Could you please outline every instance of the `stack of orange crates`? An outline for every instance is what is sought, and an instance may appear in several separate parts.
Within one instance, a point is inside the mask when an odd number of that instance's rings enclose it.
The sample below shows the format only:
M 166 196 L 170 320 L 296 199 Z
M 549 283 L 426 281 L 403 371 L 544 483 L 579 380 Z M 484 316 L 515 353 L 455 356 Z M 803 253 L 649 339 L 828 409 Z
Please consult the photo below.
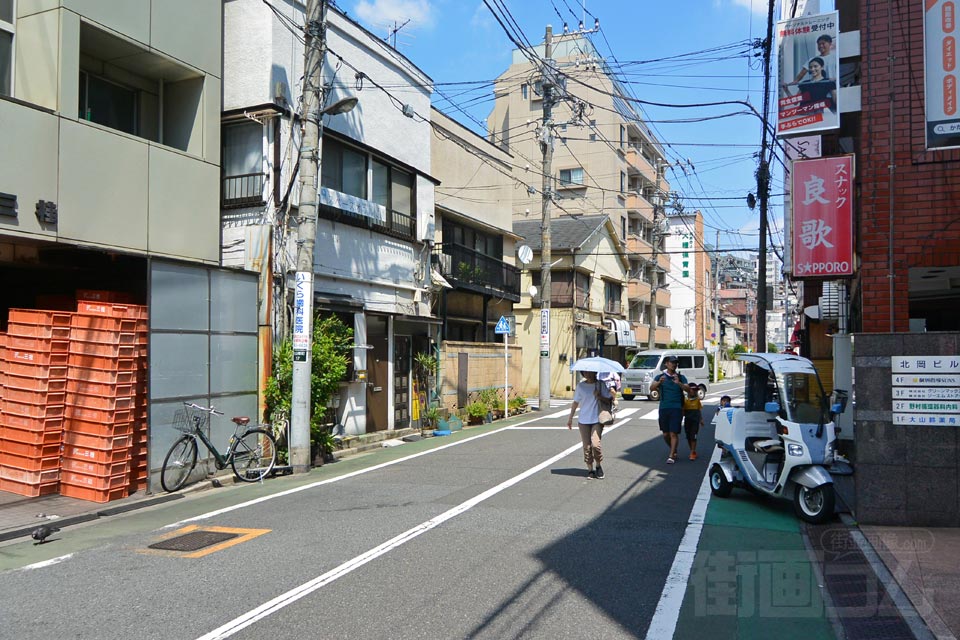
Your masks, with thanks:
M 0 490 L 27 496 L 39 496 L 57 492 L 60 473 L 60 457 L 63 422 L 71 313 L 65 312 L 11 309 L 8 318 L 8 329 L 3 357 L 2 376 L 3 395 L 0 401 Z
M 73 318 L 70 335 L 70 353 L 66 393 L 66 419 L 60 493 L 66 496 L 99 502 L 105 502 L 127 496 L 131 490 L 131 479 L 140 460 L 134 460 L 134 445 L 139 443 L 139 434 L 135 434 L 135 422 L 142 432 L 144 421 L 138 419 L 136 397 L 139 393 L 143 366 L 137 336 L 145 322 L 146 310 L 144 306 L 80 300 Z

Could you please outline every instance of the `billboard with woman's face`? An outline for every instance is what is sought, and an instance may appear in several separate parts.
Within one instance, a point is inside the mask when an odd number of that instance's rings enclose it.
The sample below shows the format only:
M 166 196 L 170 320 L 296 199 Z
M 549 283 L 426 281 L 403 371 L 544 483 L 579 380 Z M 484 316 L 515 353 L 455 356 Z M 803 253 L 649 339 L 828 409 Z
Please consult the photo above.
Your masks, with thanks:
M 839 32 L 837 12 L 832 12 L 780 21 L 777 26 L 777 35 L 779 70 L 778 112 L 777 129 L 779 135 L 791 135 L 839 128 L 838 89 L 839 63 L 837 49 Z

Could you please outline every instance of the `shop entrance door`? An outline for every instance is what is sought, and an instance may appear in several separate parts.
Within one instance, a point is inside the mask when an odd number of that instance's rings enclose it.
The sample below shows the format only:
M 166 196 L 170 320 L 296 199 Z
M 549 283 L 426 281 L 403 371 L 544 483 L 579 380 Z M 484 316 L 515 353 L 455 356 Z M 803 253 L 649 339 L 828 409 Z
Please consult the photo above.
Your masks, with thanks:
M 411 387 L 410 382 L 412 337 L 408 336 L 395 336 L 394 353 L 394 429 L 401 429 L 411 427 Z
M 379 431 L 388 429 L 389 393 L 389 359 L 388 342 L 386 334 L 374 335 L 370 334 L 367 339 L 372 348 L 368 354 L 368 380 L 366 396 L 367 400 L 367 432 Z

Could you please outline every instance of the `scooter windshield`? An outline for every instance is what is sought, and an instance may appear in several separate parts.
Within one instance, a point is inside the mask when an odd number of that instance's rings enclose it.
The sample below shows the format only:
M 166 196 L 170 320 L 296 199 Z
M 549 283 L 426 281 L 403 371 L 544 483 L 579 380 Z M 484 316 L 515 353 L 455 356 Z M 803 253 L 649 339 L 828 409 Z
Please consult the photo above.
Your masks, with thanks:
M 818 424 L 824 424 L 830 420 L 827 411 L 827 400 L 819 380 L 814 373 L 778 373 L 777 378 L 778 387 L 781 394 L 781 408 L 786 414 L 786 419 L 795 423 Z

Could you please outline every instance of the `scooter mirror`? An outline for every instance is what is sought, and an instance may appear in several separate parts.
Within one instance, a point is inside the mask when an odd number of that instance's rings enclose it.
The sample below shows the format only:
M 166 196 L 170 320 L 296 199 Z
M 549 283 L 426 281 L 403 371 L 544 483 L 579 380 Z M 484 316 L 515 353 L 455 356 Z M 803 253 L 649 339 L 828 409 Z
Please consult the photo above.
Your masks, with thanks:
M 777 402 L 766 402 L 764 406 L 764 411 L 768 413 L 772 413 L 779 414 L 780 410 L 780 404 Z

